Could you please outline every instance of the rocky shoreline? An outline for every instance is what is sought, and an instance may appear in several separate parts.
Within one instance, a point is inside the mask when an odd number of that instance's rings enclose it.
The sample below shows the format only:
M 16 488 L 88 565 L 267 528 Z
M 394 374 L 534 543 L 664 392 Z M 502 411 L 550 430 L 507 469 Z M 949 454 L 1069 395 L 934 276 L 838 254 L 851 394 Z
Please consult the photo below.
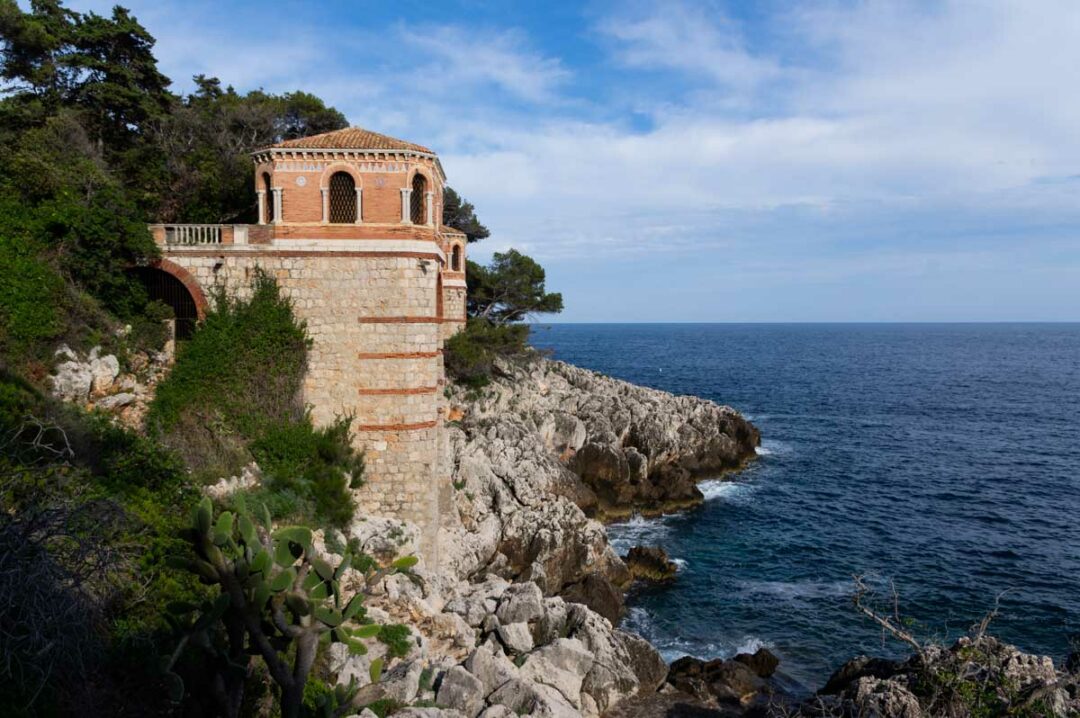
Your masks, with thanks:
M 1080 653 L 1059 670 L 1049 658 L 1028 655 L 982 634 L 947 647 L 931 646 L 904 662 L 858 657 L 840 668 L 821 691 L 811 697 L 787 695 L 773 655 L 766 650 L 725 659 L 682 658 L 668 667 L 652 644 L 620 628 L 624 592 L 634 580 L 671 581 L 675 567 L 657 547 L 640 547 L 621 558 L 610 545 L 603 521 L 638 514 L 650 516 L 691 507 L 705 500 L 695 483 L 739 468 L 754 457 L 761 438 L 756 428 L 731 408 L 628 384 L 559 362 L 540 359 L 524 365 L 501 364 L 492 384 L 479 391 L 451 387 L 447 450 L 454 490 L 440 532 L 441 554 L 437 565 L 418 567 L 413 575 L 393 575 L 372 586 L 350 568 L 343 580 L 344 589 L 369 593 L 368 616 L 375 622 L 408 626 L 408 654 L 394 657 L 382 643 L 366 655 L 352 655 L 339 644 L 329 646 L 328 667 L 335 681 L 361 686 L 354 705 L 380 704 L 402 718 L 508 718 L 512 716 L 643 718 L 650 716 L 872 716 L 908 718 L 979 715 L 1080 716 Z M 384 563 L 417 550 L 419 529 L 393 518 L 366 516 L 341 531 L 316 532 L 319 551 L 351 543 Z M 125 379 L 97 354 L 83 362 L 66 355 L 53 391 L 80 403 L 114 395 Z M 262 476 L 255 465 L 205 490 L 216 497 L 257 485 Z M 387 661 L 382 680 L 373 684 L 369 677 L 373 660 Z M 972 712 L 963 701 L 976 701 L 983 712 Z M 144 383 L 151 387 L 165 360 Z M 378 715 L 364 708 L 361 718 Z

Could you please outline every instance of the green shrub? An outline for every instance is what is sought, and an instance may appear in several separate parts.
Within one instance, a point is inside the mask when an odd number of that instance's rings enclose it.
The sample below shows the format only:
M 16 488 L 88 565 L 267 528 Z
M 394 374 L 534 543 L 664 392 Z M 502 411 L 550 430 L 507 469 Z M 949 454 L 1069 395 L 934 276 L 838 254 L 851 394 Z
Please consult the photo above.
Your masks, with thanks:
M 262 436 L 251 444 L 251 451 L 267 479 L 267 488 L 276 493 L 283 492 L 311 501 L 314 516 L 324 519 L 333 526 L 342 527 L 350 521 L 354 512 L 354 504 L 349 489 L 359 488 L 363 474 L 363 457 L 351 448 L 349 433 L 351 419 L 342 419 L 327 427 L 314 429 L 306 416 L 304 421 L 285 423 L 268 428 Z
M 300 401 L 300 391 L 306 364 L 306 353 L 310 344 L 305 325 L 296 319 L 290 302 L 280 294 L 276 281 L 261 272 L 254 279 L 252 297 L 246 300 L 235 299 L 219 291 L 213 309 L 190 340 L 179 350 L 176 363 L 168 377 L 158 385 L 148 420 L 150 426 L 168 435 L 187 415 L 205 423 L 215 423 L 219 418 L 249 441 L 271 424 L 287 420 L 302 420 L 305 414 Z
M 188 467 L 209 481 L 238 473 L 248 461 L 257 460 L 265 478 L 262 486 L 246 496 L 237 494 L 229 502 L 235 507 L 266 504 L 275 518 L 322 522 L 335 526 L 345 526 L 355 511 L 349 488 L 358 488 L 363 474 L 363 457 L 351 446 L 350 419 L 345 417 L 326 427 L 316 428 L 301 403 L 300 394 L 310 342 L 304 324 L 296 319 L 290 302 L 281 295 L 275 280 L 262 273 L 255 278 L 251 299 L 240 300 L 218 293 L 215 308 L 180 351 L 171 373 L 158 386 L 147 424 L 182 455 Z
M 7 542 L 0 549 L 0 601 L 6 618 L 17 616 L 23 630 L 0 637 L 0 685 L 17 688 L 16 693 L 0 692 L 0 704 L 13 707 L 13 715 L 118 713 L 122 705 L 163 706 L 157 656 L 171 648 L 171 636 L 163 614 L 167 603 L 200 597 L 202 590 L 193 577 L 167 569 L 164 559 L 180 550 L 179 525 L 195 498 L 179 459 L 143 437 L 111 425 L 104 419 L 46 397 L 25 380 L 0 371 L 0 538 Z
M 444 350 L 445 366 L 448 375 L 459 384 L 475 388 L 484 386 L 490 382 L 495 361 L 499 358 L 510 359 L 521 359 L 530 355 L 531 351 L 528 346 L 529 326 L 524 324 L 495 325 L 482 318 L 470 318 L 464 329 L 446 342 Z
M 378 640 L 387 646 L 389 655 L 393 657 L 403 657 L 409 654 L 412 649 L 415 645 L 411 632 L 408 627 L 400 624 L 387 624 L 382 626 L 378 635 Z

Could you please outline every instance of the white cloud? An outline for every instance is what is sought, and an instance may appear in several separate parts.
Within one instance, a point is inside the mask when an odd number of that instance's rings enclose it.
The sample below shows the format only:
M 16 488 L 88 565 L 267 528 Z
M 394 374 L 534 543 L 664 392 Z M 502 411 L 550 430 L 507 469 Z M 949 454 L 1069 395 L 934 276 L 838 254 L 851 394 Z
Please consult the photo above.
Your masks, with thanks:
M 615 55 L 619 61 L 629 66 L 649 70 L 669 69 L 681 71 L 698 78 L 711 80 L 736 90 L 750 90 L 765 82 L 779 77 L 782 71 L 774 58 L 752 54 L 746 47 L 740 29 L 731 19 L 714 8 L 709 12 L 699 7 L 673 2 L 654 8 L 654 13 L 643 16 L 618 16 L 609 18 L 599 24 L 601 32 L 617 41 Z
M 1027 277 L 1041 276 L 1040 247 L 1068 269 L 1080 261 L 1080 181 L 1080 120 L 1080 95 L 1074 91 L 1080 59 L 1080 4 L 1072 0 L 950 0 L 936 4 L 885 0 L 835 1 L 774 14 L 754 29 L 717 11 L 715 4 L 665 3 L 600 18 L 590 35 L 608 55 L 576 65 L 519 29 L 456 24 L 355 29 L 264 18 L 249 31 L 214 5 L 135 7 L 156 37 L 165 70 L 178 79 L 203 71 L 243 88 L 307 89 L 340 108 L 356 123 L 426 144 L 440 151 L 452 184 L 474 203 L 495 236 L 475 249 L 481 255 L 513 244 L 555 263 L 576 258 L 639 261 L 663 254 L 689 266 L 704 256 L 726 274 L 766 284 L 844 282 L 894 271 L 896 280 L 917 288 L 923 266 L 1000 279 L 1023 247 Z M 644 127 L 631 114 L 646 114 Z

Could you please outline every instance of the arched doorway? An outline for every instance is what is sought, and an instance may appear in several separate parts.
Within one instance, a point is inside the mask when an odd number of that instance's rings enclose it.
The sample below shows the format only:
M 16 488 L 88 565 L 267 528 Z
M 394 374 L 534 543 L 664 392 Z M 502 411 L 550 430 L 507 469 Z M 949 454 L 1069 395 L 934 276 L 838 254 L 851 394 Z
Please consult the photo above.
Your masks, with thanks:
M 138 267 L 133 270 L 146 289 L 151 300 L 161 301 L 173 309 L 176 321 L 176 339 L 189 339 L 194 332 L 199 315 L 197 302 L 183 282 L 172 274 L 156 267 Z

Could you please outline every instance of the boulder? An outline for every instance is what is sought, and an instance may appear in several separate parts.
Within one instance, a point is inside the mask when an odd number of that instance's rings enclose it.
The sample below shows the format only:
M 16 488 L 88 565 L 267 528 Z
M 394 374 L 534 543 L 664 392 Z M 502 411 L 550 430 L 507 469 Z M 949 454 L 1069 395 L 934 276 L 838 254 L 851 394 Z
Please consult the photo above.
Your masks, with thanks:
M 594 572 L 587 575 L 580 581 L 563 589 L 560 595 L 568 602 L 584 604 L 607 619 L 614 625 L 618 624 L 624 613 L 624 601 L 622 592 L 615 587 L 612 582 L 599 573 Z
M 131 404 L 138 398 L 132 393 L 122 392 L 113 395 L 105 396 L 96 402 L 96 407 L 106 411 L 115 411 Z
M 758 676 L 762 678 L 769 678 L 775 673 L 780 661 L 773 653 L 766 648 L 762 647 L 752 654 L 744 653 L 737 654 L 733 660 L 742 663 L 748 667 Z
M 526 623 L 520 622 L 519 623 L 503 624 L 499 625 L 496 630 L 499 639 L 507 650 L 515 654 L 523 654 L 529 652 L 533 647 L 533 638 Z
M 654 647 L 638 636 L 614 629 L 607 620 L 582 605 L 567 604 L 567 637 L 579 639 L 586 650 L 593 654 L 594 662 L 583 682 L 582 691 L 592 697 L 601 713 L 629 695 L 653 692 L 663 683 L 667 673 L 667 666 Z
M 468 672 L 482 682 L 484 696 L 489 695 L 508 681 L 518 677 L 518 668 L 501 651 L 495 650 L 489 645 L 485 644 L 473 650 L 463 665 Z
M 578 639 L 559 639 L 551 644 L 543 647 L 530 654 L 519 672 L 522 677 L 551 687 L 558 691 L 566 701 L 576 708 L 581 709 L 580 695 L 583 681 L 594 661 L 594 657 Z
M 543 718 L 580 718 L 581 713 L 570 704 L 555 690 L 547 686 L 520 679 L 512 679 L 488 697 L 489 704 L 506 706 L 517 715 L 525 715 Z
M 345 530 L 347 537 L 356 541 L 364 552 L 386 564 L 401 556 L 417 553 L 420 539 L 420 531 L 416 525 L 406 521 L 385 517 L 358 515 L 357 519 L 352 522 Z
M 445 673 L 438 687 L 436 695 L 436 704 L 441 707 L 457 709 L 469 717 L 477 715 L 484 706 L 484 687 L 481 681 L 470 673 L 462 666 L 455 666 Z
M 380 681 L 386 697 L 400 704 L 407 704 L 413 702 L 417 697 L 420 686 L 420 680 L 423 670 L 423 666 L 420 661 L 400 662 L 384 673 Z
M 896 682 L 867 676 L 857 679 L 854 685 L 852 701 L 856 715 L 868 718 L 923 718 L 924 714 L 916 697 L 906 688 Z
M 91 351 L 90 371 L 92 379 L 91 388 L 91 397 L 99 397 L 105 395 L 120 372 L 120 367 L 118 359 L 114 355 L 96 356 Z
M 65 401 L 76 403 L 83 403 L 88 399 L 93 381 L 93 375 L 89 365 L 74 361 L 65 361 L 56 366 L 55 374 L 51 378 L 51 388 L 53 395 Z
M 855 681 L 863 677 L 871 677 L 881 679 L 887 679 L 898 673 L 902 666 L 899 662 L 862 655 L 854 658 L 846 662 L 830 676 L 825 685 L 818 693 L 824 695 L 831 695 L 840 693 Z
M 543 604 L 543 593 L 537 584 L 530 581 L 512 585 L 506 591 L 496 612 L 496 616 L 502 624 L 529 622 L 540 618 L 544 614 Z
M 677 574 L 678 566 L 670 560 L 666 552 L 660 547 L 650 547 L 636 546 L 631 548 L 624 560 L 632 576 L 636 579 L 641 579 L 656 582 L 663 582 L 673 580 Z
M 707 702 L 733 703 L 740 704 L 749 702 L 762 691 L 765 685 L 761 678 L 744 663 L 733 660 L 716 659 L 707 661 L 688 656 L 679 659 L 671 664 L 667 680 L 672 685 L 679 690 Z

